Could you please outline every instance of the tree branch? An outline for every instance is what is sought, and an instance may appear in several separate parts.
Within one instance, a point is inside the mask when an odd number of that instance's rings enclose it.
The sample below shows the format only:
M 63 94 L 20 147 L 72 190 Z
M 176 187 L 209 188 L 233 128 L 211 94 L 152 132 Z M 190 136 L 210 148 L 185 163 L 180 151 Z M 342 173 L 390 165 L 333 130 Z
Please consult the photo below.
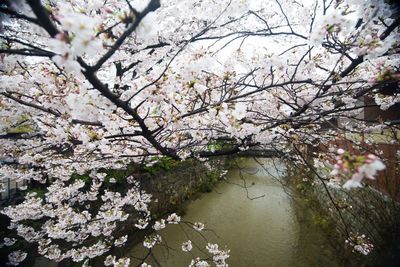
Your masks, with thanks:
M 43 7 L 40 0 L 27 0 L 27 2 L 30 6 L 35 15 L 36 15 L 38 23 L 48 32 L 50 36 L 54 38 L 59 32 L 54 23 L 50 19 L 48 11 Z
M 96 71 L 115 53 L 120 47 L 123 44 L 127 37 L 131 35 L 136 29 L 139 24 L 144 17 L 149 13 L 153 11 L 154 11 L 160 7 L 160 3 L 159 0 L 151 0 L 151 1 L 148 5 L 142 12 L 136 13 L 135 14 L 134 22 L 130 25 L 128 29 L 119 37 L 112 47 L 108 50 L 106 54 L 103 55 L 93 67 L 91 67 L 91 71 Z
M 0 8 L 0 12 L 11 16 L 13 18 L 22 19 L 36 24 L 40 25 L 38 20 L 34 18 L 32 18 L 22 14 L 20 14 L 12 10 L 5 8 Z
M 55 55 L 55 54 L 51 52 L 47 52 L 30 49 L 0 49 L 0 53 L 7 54 L 12 54 L 28 56 L 48 57 L 51 57 Z

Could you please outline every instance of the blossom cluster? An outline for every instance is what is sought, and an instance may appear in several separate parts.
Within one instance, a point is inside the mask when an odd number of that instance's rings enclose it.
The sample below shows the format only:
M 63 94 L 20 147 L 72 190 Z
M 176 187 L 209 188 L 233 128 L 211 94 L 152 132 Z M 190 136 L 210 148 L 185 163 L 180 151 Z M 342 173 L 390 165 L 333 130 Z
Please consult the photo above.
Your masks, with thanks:
M 357 233 L 355 234 L 351 232 L 349 237 L 345 242 L 351 246 L 353 247 L 353 252 L 355 252 L 359 253 L 363 255 L 368 255 L 373 249 L 374 247 L 372 243 L 371 245 L 369 238 L 364 235 L 365 234 L 360 235 Z
M 213 255 L 213 261 L 216 265 L 218 267 L 225 267 L 229 265 L 225 262 L 228 257 L 229 259 L 229 256 L 230 250 L 220 250 L 218 244 L 214 244 L 208 243 L 206 247 L 207 251 Z
M 9 262 L 7 264 L 14 266 L 18 265 L 23 261 L 24 261 L 27 255 L 27 253 L 20 250 L 16 250 L 8 255 Z
M 130 259 L 125 257 L 117 259 L 116 256 L 108 255 L 110 256 L 107 256 L 104 262 L 105 267 L 106 266 L 123 267 L 128 267 L 130 264 Z
M 353 156 L 348 152 L 342 149 L 338 149 L 337 152 L 336 161 L 330 174 L 334 178 L 329 182 L 334 185 L 339 185 L 342 181 L 342 177 L 351 177 L 343 184 L 343 188 L 348 189 L 356 187 L 362 187 L 361 182 L 365 177 L 374 181 L 377 171 L 385 169 L 385 166 L 380 159 L 376 156 L 372 154 L 368 154 L 366 157 L 362 156 Z
M 65 68 L 66 71 L 76 73 L 80 73 L 81 67 L 77 61 L 77 57 L 81 57 L 85 55 L 89 57 L 92 57 L 102 51 L 103 47 L 101 41 L 94 36 L 94 29 L 96 26 L 96 19 L 81 13 L 74 12 L 66 7 L 61 6 L 58 11 L 55 17 L 62 25 L 64 33 L 60 33 L 50 40 L 49 46 L 57 55 L 51 59 L 58 65 Z
M 29 242 L 38 242 L 38 253 L 52 260 L 59 261 L 69 258 L 76 262 L 97 257 L 109 251 L 112 246 L 120 247 L 127 241 L 127 235 L 116 238 L 112 235 L 119 222 L 125 221 L 129 215 L 123 210 L 127 206 L 131 206 L 143 217 L 138 220 L 149 221 L 150 213 L 147 208 L 151 200 L 151 196 L 140 190 L 137 183 L 123 195 L 118 192 L 113 192 L 106 189 L 100 194 L 100 189 L 104 181 L 105 176 L 101 173 L 92 173 L 92 182 L 87 190 L 83 190 L 86 184 L 81 178 L 66 186 L 66 182 L 60 180 L 54 182 L 48 187 L 48 191 L 43 198 L 34 193 L 28 193 L 23 203 L 13 206 L 7 207 L 1 212 L 11 218 L 12 222 L 10 229 L 15 229 L 18 235 Z M 25 220 L 40 220 L 45 219 L 43 225 L 38 229 L 24 225 Z M 66 250 L 56 242 L 61 239 L 74 244 L 72 249 Z M 89 246 L 85 246 L 85 241 L 92 237 L 101 237 L 103 240 Z M 89 211 L 94 202 L 100 200 L 102 204 L 98 208 L 97 212 Z M 72 207 L 78 206 L 90 208 L 80 212 Z M 5 239 L 6 246 L 11 243 L 11 239 Z
M 330 212 L 334 212 L 334 207 L 338 208 L 338 209 L 346 211 L 347 210 L 351 210 L 353 209 L 352 205 L 349 204 L 346 198 L 342 200 L 333 202 L 331 201 L 328 202 L 328 209 Z

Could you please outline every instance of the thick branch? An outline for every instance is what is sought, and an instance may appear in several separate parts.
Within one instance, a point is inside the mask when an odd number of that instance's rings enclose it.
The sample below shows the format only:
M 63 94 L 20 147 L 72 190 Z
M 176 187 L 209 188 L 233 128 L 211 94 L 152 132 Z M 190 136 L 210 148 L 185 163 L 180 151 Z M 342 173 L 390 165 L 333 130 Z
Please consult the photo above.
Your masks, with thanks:
M 36 24 L 39 24 L 38 20 L 34 18 L 29 17 L 22 14 L 20 14 L 16 12 L 9 9 L 4 8 L 0 8 L 0 12 L 10 15 L 12 18 L 23 19 Z
M 21 55 L 28 56 L 48 57 L 51 57 L 55 55 L 55 54 L 50 52 L 46 52 L 28 49 L 0 49 L 0 53 L 7 54 Z
M 55 37 L 59 32 L 55 25 L 54 24 L 50 19 L 48 11 L 43 7 L 40 0 L 27 0 L 27 2 L 36 16 L 39 24 L 48 32 L 51 37 Z

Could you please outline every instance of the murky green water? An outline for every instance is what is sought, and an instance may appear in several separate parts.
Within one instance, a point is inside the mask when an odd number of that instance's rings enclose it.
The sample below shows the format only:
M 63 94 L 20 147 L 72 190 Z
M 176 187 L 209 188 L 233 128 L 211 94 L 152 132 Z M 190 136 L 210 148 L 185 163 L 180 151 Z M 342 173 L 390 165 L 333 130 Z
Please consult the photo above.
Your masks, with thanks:
M 185 205 L 186 214 L 181 220 L 193 222 L 200 221 L 206 223 L 206 227 L 213 231 L 204 231 L 201 236 L 188 225 L 171 225 L 159 232 L 169 248 L 157 246 L 153 248 L 153 252 L 159 263 L 163 266 L 188 266 L 192 258 L 197 257 L 203 258 L 207 256 L 201 251 L 208 242 L 217 243 L 222 247 L 226 246 L 230 251 L 231 256 L 227 261 L 231 267 L 254 266 L 269 266 L 273 267 L 300 266 L 339 266 L 330 259 L 331 252 L 324 243 L 324 236 L 308 221 L 298 222 L 295 211 L 295 207 L 289 196 L 279 182 L 272 178 L 271 174 L 277 175 L 272 159 L 259 159 L 266 169 L 260 166 L 256 161 L 250 159 L 240 163 L 241 170 L 237 169 L 229 171 L 226 182 L 219 183 L 211 193 L 201 194 L 197 199 L 189 201 Z M 140 243 L 139 245 L 130 249 L 126 256 L 131 257 L 133 267 L 136 262 L 134 257 L 143 257 L 147 252 Z M 194 243 L 192 253 L 182 252 L 180 245 L 189 239 Z M 147 263 L 157 266 L 149 256 Z M 247 190 L 243 187 L 248 186 Z

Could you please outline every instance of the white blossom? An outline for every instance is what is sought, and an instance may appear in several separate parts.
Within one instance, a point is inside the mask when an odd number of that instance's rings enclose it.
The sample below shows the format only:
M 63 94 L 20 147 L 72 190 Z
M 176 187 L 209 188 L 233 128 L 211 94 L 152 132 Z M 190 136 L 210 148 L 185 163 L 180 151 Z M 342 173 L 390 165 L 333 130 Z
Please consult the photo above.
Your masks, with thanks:
M 187 241 L 182 243 L 182 251 L 187 252 L 191 251 L 192 249 L 192 244 L 191 240 L 189 240 Z
M 168 223 L 173 224 L 177 224 L 179 223 L 181 218 L 175 213 L 173 213 L 169 215 L 167 219 Z
M 8 255 L 8 260 L 9 260 L 8 264 L 14 266 L 18 265 L 23 261 L 24 261 L 27 255 L 27 253 L 20 250 L 18 250 L 13 252 Z

